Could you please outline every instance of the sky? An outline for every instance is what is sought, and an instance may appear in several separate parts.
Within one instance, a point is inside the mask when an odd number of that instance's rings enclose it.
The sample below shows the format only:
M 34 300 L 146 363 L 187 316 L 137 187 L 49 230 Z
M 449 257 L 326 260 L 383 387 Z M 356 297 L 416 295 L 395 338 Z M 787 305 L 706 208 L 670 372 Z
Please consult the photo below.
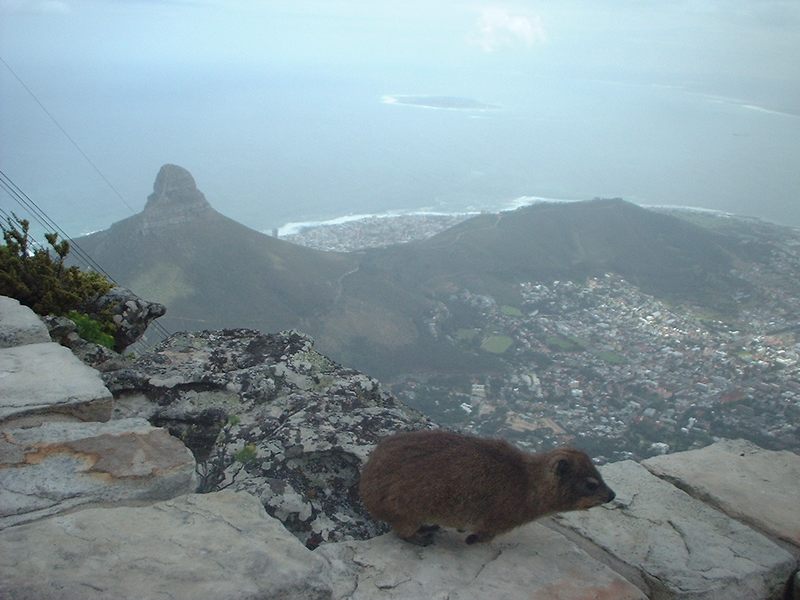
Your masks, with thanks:
M 570 0 L 508 4 L 409 0 L 402 2 L 343 0 L 244 2 L 240 0 L 213 1 L 149 0 L 82 1 L 78 0 L 1 0 L 3 55 L 19 67 L 76 67 L 86 71 L 152 65 L 194 68 L 213 64 L 284 65 L 300 68 L 311 66 L 384 67 L 388 69 L 495 67 L 499 68 L 530 67 L 563 74 L 612 75 L 671 78 L 682 83 L 708 81 L 734 87 L 759 81 L 794 93 L 786 105 L 800 103 L 796 59 L 800 44 L 800 6 L 793 0 L 689 0 L 670 2 L 639 0 Z
M 611 193 L 650 203 L 690 204 L 754 215 L 800 226 L 800 145 L 795 134 L 800 132 L 800 2 L 775 0 L 570 0 L 527 2 L 335 0 L 246 2 L 238 0 L 0 0 L 0 168 L 74 235 L 106 226 L 142 208 L 160 164 L 173 162 L 189 168 L 213 205 L 226 214 L 263 230 L 293 220 L 336 217 L 342 213 L 442 205 L 481 205 L 526 195 L 580 198 Z M 424 94 L 467 97 L 503 106 L 503 114 L 458 116 L 411 113 L 379 104 L 385 94 Z M 673 136 L 670 120 L 692 127 L 693 135 Z M 12 199 L 0 191 L 0 208 L 15 209 Z M 616 175 L 615 155 L 632 163 Z M 662 149 L 660 155 L 648 146 L 645 130 Z M 617 135 L 628 123 L 635 131 Z M 657 191 L 674 186 L 671 196 Z

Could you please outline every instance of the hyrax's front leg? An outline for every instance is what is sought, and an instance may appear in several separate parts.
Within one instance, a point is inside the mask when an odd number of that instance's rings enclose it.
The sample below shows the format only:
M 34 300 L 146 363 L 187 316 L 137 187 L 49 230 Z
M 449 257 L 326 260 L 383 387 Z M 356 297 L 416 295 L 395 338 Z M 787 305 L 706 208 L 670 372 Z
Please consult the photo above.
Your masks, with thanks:
M 492 532 L 484 531 L 477 531 L 467 536 L 465 542 L 470 545 L 477 543 L 489 542 L 494 538 L 496 534 Z

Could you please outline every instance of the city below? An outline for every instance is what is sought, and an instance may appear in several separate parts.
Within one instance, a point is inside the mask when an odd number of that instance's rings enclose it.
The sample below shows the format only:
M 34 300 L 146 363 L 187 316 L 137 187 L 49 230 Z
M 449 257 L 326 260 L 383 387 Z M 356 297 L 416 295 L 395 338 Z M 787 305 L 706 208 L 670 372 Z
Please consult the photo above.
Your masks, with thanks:
M 744 438 L 768 448 L 800 451 L 800 296 L 796 289 L 800 263 L 800 232 L 757 221 L 743 222 L 768 253 L 764 260 L 750 264 L 735 273 L 752 287 L 733 296 L 736 313 L 667 302 L 646 294 L 621 277 L 610 273 L 580 281 L 533 281 L 520 284 L 521 306 L 504 305 L 491 297 L 463 289 L 452 295 L 425 323 L 432 336 L 470 352 L 492 356 L 500 366 L 479 374 L 445 373 L 415 373 L 386 382 L 397 397 L 443 425 L 487 435 L 501 436 L 533 451 L 567 443 L 584 448 L 600 462 L 642 458 L 706 445 L 719 438 Z M 306 230 L 284 239 L 326 250 L 348 251 L 427 237 L 459 221 L 457 217 L 422 215 L 364 220 Z M 459 327 L 464 322 L 447 313 L 456 309 L 470 314 L 472 327 Z M 731 219 L 706 215 L 704 219 Z

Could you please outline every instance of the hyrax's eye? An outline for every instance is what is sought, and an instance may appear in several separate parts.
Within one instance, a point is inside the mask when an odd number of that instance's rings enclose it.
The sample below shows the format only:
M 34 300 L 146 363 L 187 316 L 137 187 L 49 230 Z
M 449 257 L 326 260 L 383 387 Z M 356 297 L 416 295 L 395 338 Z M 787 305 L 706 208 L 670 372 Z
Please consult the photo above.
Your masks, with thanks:
M 598 480 L 594 478 L 587 478 L 585 482 L 586 489 L 590 492 L 594 492 L 598 489 L 600 484 Z

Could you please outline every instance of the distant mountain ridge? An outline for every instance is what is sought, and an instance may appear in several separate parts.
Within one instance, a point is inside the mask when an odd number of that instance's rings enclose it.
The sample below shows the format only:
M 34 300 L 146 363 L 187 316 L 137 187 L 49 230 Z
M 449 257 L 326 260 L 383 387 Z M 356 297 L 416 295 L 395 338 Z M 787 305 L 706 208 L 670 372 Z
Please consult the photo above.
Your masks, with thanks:
M 296 327 L 314 336 L 321 350 L 345 363 L 385 377 L 413 369 L 466 369 L 491 366 L 492 357 L 474 357 L 429 334 L 429 316 L 447 306 L 448 298 L 461 290 L 489 295 L 506 304 L 517 305 L 520 282 L 576 278 L 607 272 L 618 273 L 647 292 L 667 298 L 703 304 L 717 301 L 744 284 L 729 273 L 735 259 L 720 235 L 677 218 L 641 208 L 621 200 L 600 200 L 562 204 L 538 204 L 506 213 L 476 216 L 426 240 L 347 254 L 316 251 L 264 235 L 219 214 L 207 201 L 186 169 L 167 164 L 160 171 L 143 212 L 76 241 L 121 283 L 144 297 L 166 304 L 168 312 L 161 322 L 170 330 L 252 327 L 271 332 Z
M 733 258 L 718 236 L 700 227 L 674 217 L 650 211 L 619 199 L 598 199 L 592 201 L 568 203 L 543 203 L 521 208 L 511 212 L 475 217 L 420 243 L 391 249 L 380 257 L 388 269 L 400 269 L 416 260 L 424 261 L 428 281 L 446 281 L 486 288 L 486 278 L 492 285 L 545 278 L 567 278 L 582 277 L 607 271 L 619 274 L 651 293 L 702 302 L 705 294 L 697 287 L 713 277 L 716 291 L 722 286 L 735 283 L 728 275 Z

